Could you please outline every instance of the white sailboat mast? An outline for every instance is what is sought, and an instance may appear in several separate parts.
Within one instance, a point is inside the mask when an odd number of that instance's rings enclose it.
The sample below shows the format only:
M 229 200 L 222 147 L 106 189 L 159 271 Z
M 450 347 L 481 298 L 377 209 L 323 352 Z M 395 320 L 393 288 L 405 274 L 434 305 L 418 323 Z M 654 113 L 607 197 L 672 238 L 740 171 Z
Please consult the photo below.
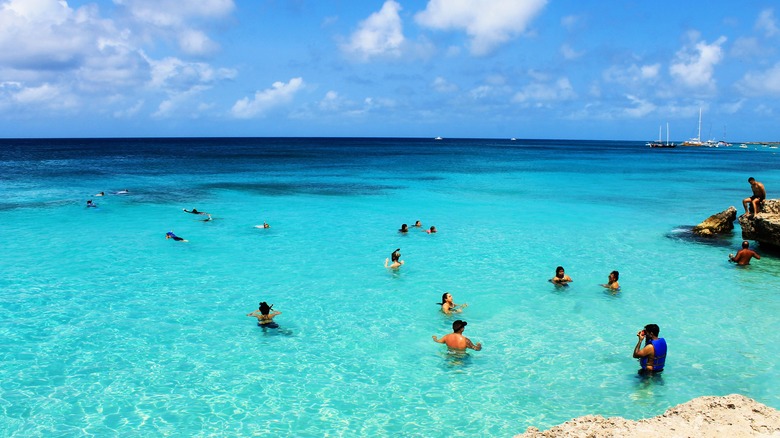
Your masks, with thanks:
M 702 113 L 702 109 L 700 106 L 700 111 L 698 125 L 698 134 L 697 138 L 700 142 L 701 138 L 701 127 Z

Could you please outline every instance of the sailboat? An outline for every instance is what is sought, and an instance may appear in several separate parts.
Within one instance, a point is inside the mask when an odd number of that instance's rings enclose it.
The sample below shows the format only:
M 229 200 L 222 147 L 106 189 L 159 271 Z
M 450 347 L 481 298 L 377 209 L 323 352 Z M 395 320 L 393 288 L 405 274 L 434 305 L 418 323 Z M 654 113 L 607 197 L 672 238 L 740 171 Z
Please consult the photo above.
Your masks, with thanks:
M 700 106 L 698 126 L 698 133 L 697 137 L 690 139 L 680 144 L 683 146 L 702 146 L 706 144 L 701 141 L 701 130 L 702 110 Z
M 659 124 L 659 139 L 656 141 L 648 142 L 646 145 L 652 148 L 673 148 L 677 146 L 673 143 L 669 143 L 669 126 L 667 122 L 666 126 L 667 134 L 666 143 L 663 143 L 661 139 L 662 128 Z

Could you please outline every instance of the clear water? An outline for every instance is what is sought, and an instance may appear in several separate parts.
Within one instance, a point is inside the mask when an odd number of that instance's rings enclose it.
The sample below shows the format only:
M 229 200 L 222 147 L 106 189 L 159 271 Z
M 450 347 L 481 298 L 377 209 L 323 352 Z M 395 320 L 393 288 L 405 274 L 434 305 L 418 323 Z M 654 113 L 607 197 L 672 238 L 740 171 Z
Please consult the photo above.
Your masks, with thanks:
M 0 436 L 124 435 L 421 436 L 511 436 L 533 426 L 545 428 L 586 413 L 644 419 L 697 396 L 739 393 L 780 409 L 777 387 L 780 298 L 780 261 L 769 253 L 744 270 L 726 262 L 741 240 L 739 233 L 709 242 L 687 239 L 683 230 L 749 195 L 748 175 L 764 182 L 772 198 L 780 184 L 780 159 L 773 148 L 652 150 L 634 142 L 364 139 L 157 139 L 153 140 L 0 140 Z M 670 345 L 667 369 L 661 379 L 637 379 L 637 362 L 631 358 L 637 329 L 656 322 Z M 442 315 L 435 304 L 446 290 L 469 306 L 460 317 L 469 323 L 465 334 L 485 348 L 464 358 L 449 356 L 430 336 L 448 334 L 453 318 Z M 264 332 L 247 315 L 261 300 L 275 304 L 281 329 Z M 574 279 L 572 286 L 559 291 L 546 281 L 560 263 Z M 416 230 L 399 236 L 399 225 L 419 220 L 440 230 L 434 236 Z M 620 271 L 622 291 L 614 296 L 600 288 L 613 268 Z M 398 246 L 406 263 L 398 273 L 385 270 L 383 261 Z M 181 208 L 211 212 L 215 220 L 202 222 Z M 190 242 L 174 242 L 163 238 L 170 229 Z M 83 207 L 89 197 L 99 203 L 97 210 Z M 129 196 L 109 194 L 127 188 Z M 256 229 L 265 220 L 272 228 Z

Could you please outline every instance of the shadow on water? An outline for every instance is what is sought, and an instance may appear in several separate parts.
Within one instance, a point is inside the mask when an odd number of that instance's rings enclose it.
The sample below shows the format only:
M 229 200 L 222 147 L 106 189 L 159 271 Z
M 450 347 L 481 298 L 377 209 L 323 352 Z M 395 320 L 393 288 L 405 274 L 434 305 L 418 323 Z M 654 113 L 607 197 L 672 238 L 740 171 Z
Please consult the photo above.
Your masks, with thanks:
M 728 248 L 733 246 L 733 238 L 735 234 L 733 232 L 711 237 L 704 237 L 696 235 L 692 232 L 693 226 L 686 225 L 675 228 L 666 234 L 665 237 L 674 240 L 699 244 L 720 248 Z

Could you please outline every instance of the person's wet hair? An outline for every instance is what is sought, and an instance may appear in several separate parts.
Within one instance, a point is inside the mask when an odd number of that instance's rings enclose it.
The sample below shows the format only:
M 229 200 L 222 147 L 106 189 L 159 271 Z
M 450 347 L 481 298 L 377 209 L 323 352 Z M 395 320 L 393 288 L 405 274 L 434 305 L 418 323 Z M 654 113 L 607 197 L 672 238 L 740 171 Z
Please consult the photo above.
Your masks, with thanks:
M 755 178 L 751 177 L 749 177 L 748 180 L 748 182 L 754 182 L 755 180 Z
M 619 279 L 619 272 L 617 270 L 613 270 L 611 273 L 611 275 L 613 275 L 616 281 L 617 280 Z
M 446 298 L 448 294 L 449 296 L 449 292 L 444 292 L 442 296 L 441 303 L 437 303 L 437 304 L 442 305 L 447 301 Z
M 749 242 L 747 241 L 743 241 L 742 243 L 742 247 L 743 249 L 747 249 L 749 246 Z
M 273 304 L 269 306 L 266 302 L 261 302 L 259 305 L 259 309 L 262 315 L 268 315 L 270 311 L 273 306 Z
M 647 332 L 651 334 L 655 337 L 659 336 L 660 330 L 660 329 L 658 325 L 654 324 L 649 324 L 645 326 L 646 333 Z
M 397 248 L 391 255 L 391 259 L 394 263 L 395 262 L 399 261 L 400 257 L 400 248 Z
M 557 274 L 561 272 L 565 272 L 563 267 L 562 266 L 558 266 L 555 271 L 556 273 Z

